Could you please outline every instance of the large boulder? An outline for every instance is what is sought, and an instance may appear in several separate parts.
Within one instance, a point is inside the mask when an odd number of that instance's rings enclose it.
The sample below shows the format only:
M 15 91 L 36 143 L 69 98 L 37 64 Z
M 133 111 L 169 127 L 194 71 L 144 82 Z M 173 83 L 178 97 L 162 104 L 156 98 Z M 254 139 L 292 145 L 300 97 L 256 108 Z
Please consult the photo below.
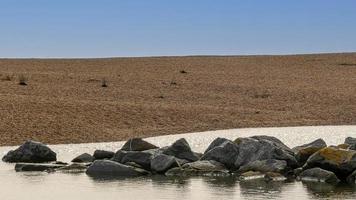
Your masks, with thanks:
M 95 150 L 93 154 L 93 156 L 95 159 L 96 160 L 107 159 L 111 159 L 113 157 L 115 153 L 111 151 L 99 150 Z
M 291 154 L 293 154 L 293 150 L 291 149 L 280 140 L 278 138 L 271 136 L 261 135 L 257 135 L 259 136 L 252 136 L 251 138 L 259 140 L 266 140 L 272 142 L 273 144 L 274 145 L 290 153 Z
M 153 149 L 159 148 L 158 147 L 146 141 L 141 138 L 133 138 L 131 139 L 130 139 L 125 143 L 121 149 L 121 150 L 126 151 L 143 151 Z
M 89 163 L 94 161 L 96 159 L 93 156 L 87 153 L 84 153 L 74 158 L 71 162 L 82 163 Z
M 158 173 L 163 173 L 172 168 L 177 166 L 178 165 L 175 157 L 173 156 L 166 155 L 164 154 L 160 154 L 151 159 L 151 164 L 150 162 L 151 168 L 151 170 Z
M 297 160 L 296 160 L 292 151 L 277 139 L 272 139 L 272 137 L 262 136 L 257 137 L 243 138 L 238 138 L 234 141 L 238 146 L 238 156 L 235 162 L 235 167 L 238 168 L 251 162 L 258 160 L 265 160 L 269 159 L 282 160 L 286 160 L 288 167 L 294 168 L 298 166 Z
M 295 156 L 300 166 L 304 165 L 304 164 L 310 156 L 321 149 L 326 147 L 327 146 L 324 140 L 320 139 L 318 139 L 310 143 L 295 147 L 291 150 L 293 150 L 295 154 Z
M 222 144 L 227 141 L 231 141 L 225 138 L 221 138 L 219 137 L 215 139 L 208 147 L 205 151 L 204 154 L 205 154 L 212 149 L 216 147 L 221 145 Z
M 307 169 L 317 167 L 330 171 L 334 172 L 339 178 L 345 178 L 350 174 L 356 169 L 356 151 L 350 150 L 341 149 L 336 147 L 327 147 L 322 149 L 315 153 L 311 156 L 309 158 L 303 167 L 303 169 Z
M 214 140 L 207 150 L 203 155 L 200 160 L 213 160 L 219 162 L 223 164 L 228 168 L 233 170 L 236 169 L 235 166 L 235 162 L 237 158 L 239 153 L 238 146 L 233 142 L 229 140 L 219 138 L 215 140 Z
M 119 150 L 118 153 L 117 151 L 112 159 L 112 160 L 123 164 L 131 162 L 135 163 L 139 165 L 143 168 L 149 170 L 151 169 L 151 164 L 152 154 L 147 152 L 133 151 L 125 151 Z
M 329 171 L 317 167 L 315 168 L 308 169 L 302 172 L 299 176 L 302 181 L 307 181 L 320 182 L 331 183 L 336 183 L 340 182 L 340 181 L 336 175 L 333 172 Z
M 288 169 L 287 164 L 287 162 L 283 160 L 268 159 L 266 160 L 257 160 L 249 163 L 239 168 L 241 169 L 237 170 L 241 173 L 243 173 L 249 171 L 256 171 L 266 173 L 264 172 L 269 172 L 286 173 Z
M 173 143 L 173 144 L 164 150 L 163 149 L 163 154 L 174 156 L 174 157 L 187 160 L 193 162 L 193 161 L 197 161 L 199 158 L 191 149 L 187 141 L 183 138 L 181 138 Z
M 56 164 L 49 164 L 31 163 L 17 163 L 15 166 L 15 170 L 16 172 L 27 171 L 50 171 L 59 168 L 63 167 L 66 165 Z
M 38 163 L 55 161 L 57 160 L 55 152 L 45 145 L 39 142 L 31 141 L 27 141 L 15 150 L 11 150 L 1 159 L 5 162 L 15 162 L 34 163 Z
M 86 172 L 89 176 L 98 177 L 117 177 L 115 176 L 124 177 L 135 177 L 149 174 L 147 171 L 129 166 L 109 160 L 95 160 L 89 167 L 86 171 Z

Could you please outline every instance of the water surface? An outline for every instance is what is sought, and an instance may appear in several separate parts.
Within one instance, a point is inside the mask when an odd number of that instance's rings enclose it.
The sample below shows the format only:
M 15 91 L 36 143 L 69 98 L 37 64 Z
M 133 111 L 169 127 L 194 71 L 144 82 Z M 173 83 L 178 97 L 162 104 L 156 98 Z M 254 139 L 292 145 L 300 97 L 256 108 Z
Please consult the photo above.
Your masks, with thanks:
M 298 182 L 273 182 L 267 183 L 260 181 L 239 182 L 233 178 L 214 178 L 198 177 L 185 179 L 181 178 L 168 178 L 160 176 L 107 180 L 90 178 L 85 173 L 71 174 L 66 173 L 26 172 L 14 172 L 14 165 L 0 162 L 0 191 L 1 199 L 11 200 L 16 199 L 44 199 L 48 200 L 81 199 L 91 200 L 102 199 L 108 200 L 115 199 L 135 200 L 140 199 L 150 200 L 157 199 L 235 199 L 356 199 L 356 187 L 344 185 L 334 186 L 322 184 L 309 184 Z M 256 135 L 269 135 L 277 137 L 290 147 L 310 142 L 318 138 L 323 138 L 328 145 L 343 143 L 344 139 L 349 136 L 356 137 L 356 126 L 320 126 L 316 127 L 263 128 L 239 129 L 193 133 L 149 138 L 147 140 L 159 146 L 166 146 L 182 137 L 186 138 L 194 151 L 203 152 L 215 137 L 223 137 L 231 139 Z M 124 142 L 114 142 L 110 143 L 72 144 L 49 146 L 58 153 L 58 160 L 69 162 L 75 156 L 85 152 L 92 153 L 96 149 L 111 150 L 116 151 L 122 146 Z M 0 147 L 1 158 L 9 150 L 16 147 Z

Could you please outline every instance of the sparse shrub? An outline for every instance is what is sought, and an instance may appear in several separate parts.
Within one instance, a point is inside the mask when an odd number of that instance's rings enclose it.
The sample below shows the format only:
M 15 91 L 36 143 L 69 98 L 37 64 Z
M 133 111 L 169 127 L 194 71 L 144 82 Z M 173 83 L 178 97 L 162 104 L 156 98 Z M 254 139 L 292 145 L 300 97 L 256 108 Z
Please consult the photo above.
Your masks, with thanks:
M 188 72 L 184 70 L 181 70 L 180 73 L 185 74 Z
M 108 87 L 107 81 L 104 77 L 101 81 L 101 86 L 104 87 Z
M 18 78 L 19 82 L 19 85 L 22 85 L 26 86 L 27 85 L 27 81 L 28 81 L 26 76 L 22 74 L 20 74 Z

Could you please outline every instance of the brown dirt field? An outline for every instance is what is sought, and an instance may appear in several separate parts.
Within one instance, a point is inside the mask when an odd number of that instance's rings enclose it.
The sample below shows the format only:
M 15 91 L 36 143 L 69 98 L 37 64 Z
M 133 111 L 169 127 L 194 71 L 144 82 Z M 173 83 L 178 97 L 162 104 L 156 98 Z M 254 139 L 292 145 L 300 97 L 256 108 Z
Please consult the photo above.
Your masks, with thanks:
M 71 143 L 117 141 L 136 136 L 143 137 L 199 131 L 247 127 L 291 126 L 302 125 L 335 125 L 356 124 L 356 52 L 346 54 L 333 54 L 286 56 L 231 56 L 225 57 L 209 56 L 133 58 L 85 59 L 0 59 L 0 145 L 17 145 L 28 139 L 38 140 L 47 143 Z M 21 74 L 27 78 L 27 86 L 18 85 L 18 79 Z M 101 87 L 101 78 L 106 78 L 109 87 Z M 183 69 L 188 73 L 180 73 Z

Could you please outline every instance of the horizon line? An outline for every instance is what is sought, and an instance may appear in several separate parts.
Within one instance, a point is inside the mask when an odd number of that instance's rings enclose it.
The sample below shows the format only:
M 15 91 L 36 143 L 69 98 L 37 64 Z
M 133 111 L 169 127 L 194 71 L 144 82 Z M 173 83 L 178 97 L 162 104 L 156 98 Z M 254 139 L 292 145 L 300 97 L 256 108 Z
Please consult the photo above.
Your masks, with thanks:
M 172 55 L 159 55 L 137 56 L 112 56 L 104 57 L 106 56 L 100 57 L 0 57 L 0 59 L 12 60 L 13 59 L 29 60 L 34 59 L 45 60 L 66 59 L 70 60 L 71 59 L 112 59 L 133 58 L 160 58 L 181 57 L 253 57 L 274 56 L 298 56 L 319 55 L 341 54 L 355 54 L 356 52 L 356 51 L 346 51 L 342 52 L 329 52 L 297 53 L 273 54 L 194 54 Z

